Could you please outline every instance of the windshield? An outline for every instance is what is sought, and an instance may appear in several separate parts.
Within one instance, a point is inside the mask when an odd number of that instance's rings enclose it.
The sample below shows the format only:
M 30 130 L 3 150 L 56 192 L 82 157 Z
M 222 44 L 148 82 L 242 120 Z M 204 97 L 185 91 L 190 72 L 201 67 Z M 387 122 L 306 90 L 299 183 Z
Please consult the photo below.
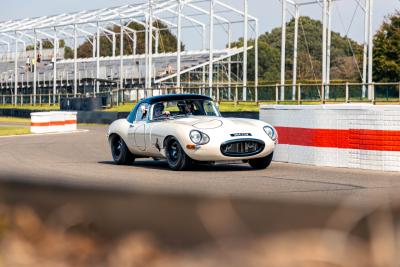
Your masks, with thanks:
M 193 116 L 221 116 L 214 102 L 207 100 L 180 100 L 176 101 L 158 102 L 152 105 L 152 120 L 157 120 L 170 119 L 182 117 Z

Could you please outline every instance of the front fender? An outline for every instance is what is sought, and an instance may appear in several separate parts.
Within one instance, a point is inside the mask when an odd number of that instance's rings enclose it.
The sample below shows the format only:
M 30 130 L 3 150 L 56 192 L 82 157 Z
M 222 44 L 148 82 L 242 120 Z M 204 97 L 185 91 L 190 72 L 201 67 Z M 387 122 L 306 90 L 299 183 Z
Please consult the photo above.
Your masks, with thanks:
M 110 124 L 110 125 L 107 132 L 107 138 L 110 143 L 110 137 L 114 134 L 118 135 L 119 136 L 123 139 L 125 143 L 127 143 L 128 137 L 129 122 L 125 119 L 119 119 Z

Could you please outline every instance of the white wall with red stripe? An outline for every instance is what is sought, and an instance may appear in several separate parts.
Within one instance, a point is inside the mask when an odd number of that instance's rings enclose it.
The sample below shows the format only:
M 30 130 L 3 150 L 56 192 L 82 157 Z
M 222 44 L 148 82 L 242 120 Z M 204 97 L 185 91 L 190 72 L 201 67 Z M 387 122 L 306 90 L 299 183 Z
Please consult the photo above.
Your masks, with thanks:
M 68 132 L 77 131 L 77 112 L 61 111 L 51 111 L 49 112 L 37 112 L 31 113 L 31 125 L 30 129 L 31 133 L 40 134 L 45 133 Z
M 279 143 L 275 152 L 274 159 L 276 161 L 323 166 L 354 168 L 388 171 L 400 171 L 400 105 L 387 105 L 381 106 L 366 104 L 340 104 L 336 105 L 264 105 L 260 107 L 260 119 L 274 126 L 278 132 Z

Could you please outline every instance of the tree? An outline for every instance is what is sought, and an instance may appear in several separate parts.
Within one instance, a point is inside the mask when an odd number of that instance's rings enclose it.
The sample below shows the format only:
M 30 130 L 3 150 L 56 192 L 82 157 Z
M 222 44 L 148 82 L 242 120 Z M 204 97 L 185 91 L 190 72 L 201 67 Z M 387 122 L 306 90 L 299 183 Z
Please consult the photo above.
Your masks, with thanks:
M 314 20 L 308 17 L 300 17 L 299 22 L 298 53 L 298 80 L 321 80 L 322 52 L 322 25 L 320 21 Z M 355 59 L 361 64 L 362 52 L 362 46 L 347 37 L 343 37 L 338 33 L 332 31 L 331 66 L 331 79 L 336 79 L 359 80 L 360 76 Z M 266 32 L 259 37 L 259 68 L 260 78 L 267 82 L 278 82 L 280 78 L 280 62 L 281 40 L 281 27 L 277 27 L 270 32 Z M 287 25 L 286 58 L 286 79 L 292 79 L 293 59 L 294 33 L 295 22 L 293 18 Z M 254 79 L 254 50 L 249 50 L 248 75 L 249 79 Z M 233 46 L 243 46 L 243 39 L 239 39 Z M 248 45 L 254 45 L 254 40 L 250 40 Z
M 280 51 L 276 48 L 272 46 L 267 43 L 263 39 L 259 39 L 259 65 L 258 63 L 259 70 L 259 74 L 262 80 L 272 81 L 276 81 L 279 79 L 280 67 Z M 248 53 L 248 80 L 254 80 L 255 68 L 255 53 L 254 49 L 250 49 Z M 241 68 L 237 69 L 238 66 L 235 63 L 232 67 L 232 73 L 238 73 L 240 78 L 243 74 Z M 242 37 L 238 42 L 232 43 L 232 47 L 243 47 L 244 42 Z M 250 46 L 254 46 L 254 40 L 249 40 L 248 45 Z M 240 57 L 238 56 L 233 57 L 233 61 L 238 61 Z
M 177 39 L 168 28 L 165 24 L 157 20 L 153 22 L 153 26 L 163 30 L 159 34 L 159 42 L 161 51 L 166 52 L 175 52 L 177 47 Z M 131 22 L 125 26 L 138 32 L 137 35 L 137 41 L 136 54 L 145 54 L 145 34 L 144 32 L 145 28 L 142 24 L 135 22 Z M 78 57 L 83 58 L 93 57 L 93 38 L 90 38 L 90 41 L 86 41 L 78 47 Z M 100 37 L 100 56 L 112 56 L 112 42 L 108 39 L 106 35 L 102 34 Z M 129 55 L 133 54 L 133 43 L 132 39 L 133 35 L 129 31 L 125 31 L 123 38 L 124 42 L 124 48 L 123 55 Z M 116 33 L 116 54 L 119 55 L 120 53 L 120 44 L 121 40 L 120 31 L 120 26 L 115 26 L 108 29 Z M 155 43 L 153 40 L 153 52 L 155 48 Z M 182 51 L 184 50 L 184 46 L 181 44 Z
M 43 49 L 53 49 L 54 47 L 53 42 L 48 39 L 43 39 L 42 41 L 42 45 Z M 65 40 L 61 39 L 60 41 L 59 39 L 59 47 L 62 48 L 66 47 L 65 44 Z M 34 45 L 30 45 L 26 46 L 26 51 L 30 51 L 34 50 Z M 39 41 L 37 44 L 37 49 L 39 49 Z
M 373 55 L 374 63 L 374 80 L 380 82 L 398 82 L 400 79 L 400 10 L 398 10 L 392 15 L 390 15 L 380 28 L 376 34 L 374 38 L 374 57 Z

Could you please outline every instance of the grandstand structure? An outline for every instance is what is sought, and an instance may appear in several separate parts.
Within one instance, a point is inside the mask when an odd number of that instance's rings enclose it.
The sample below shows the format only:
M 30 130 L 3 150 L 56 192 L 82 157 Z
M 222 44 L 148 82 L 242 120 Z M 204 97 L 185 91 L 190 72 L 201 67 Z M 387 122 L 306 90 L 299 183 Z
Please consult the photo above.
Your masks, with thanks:
M 13 104 L 48 101 L 54 104 L 58 102 L 61 94 L 75 97 L 108 93 L 113 89 L 140 88 L 132 91 L 138 95 L 131 95 L 132 99 L 148 96 L 157 88 L 167 87 L 178 89 L 187 86 L 198 86 L 202 93 L 213 94 L 212 88 L 220 83 L 227 87 L 230 98 L 232 85 L 236 84 L 243 88 L 241 95 L 244 101 L 248 97 L 246 88 L 248 84 L 247 73 L 248 51 L 255 48 L 255 89 L 258 84 L 258 19 L 248 13 L 248 0 L 243 0 L 243 8 L 238 9 L 220 0 L 146 0 L 148 1 L 124 6 L 57 15 L 0 22 L 0 102 Z M 177 41 L 176 50 L 172 52 L 163 51 L 162 31 L 169 31 L 175 35 Z M 199 45 L 196 49 L 183 49 L 183 30 L 188 37 L 196 35 Z M 242 30 L 244 42 L 240 47 L 231 47 L 234 26 Z M 78 49 L 85 42 L 91 44 L 91 57 L 78 57 Z M 109 54 L 104 55 L 101 39 L 108 39 L 111 48 Z M 144 53 L 138 53 L 138 35 L 144 36 Z M 139 31 L 129 26 L 132 22 L 141 25 L 143 29 Z M 132 46 L 132 53 L 126 54 L 124 46 Z M 252 47 L 248 43 L 250 35 L 255 36 Z M 216 42 L 224 39 L 224 46 L 217 47 Z M 161 28 L 154 24 L 158 20 L 165 26 Z M 234 64 L 237 72 L 231 71 Z M 68 48 L 71 56 L 67 57 Z M 38 55 L 42 56 L 39 63 Z

